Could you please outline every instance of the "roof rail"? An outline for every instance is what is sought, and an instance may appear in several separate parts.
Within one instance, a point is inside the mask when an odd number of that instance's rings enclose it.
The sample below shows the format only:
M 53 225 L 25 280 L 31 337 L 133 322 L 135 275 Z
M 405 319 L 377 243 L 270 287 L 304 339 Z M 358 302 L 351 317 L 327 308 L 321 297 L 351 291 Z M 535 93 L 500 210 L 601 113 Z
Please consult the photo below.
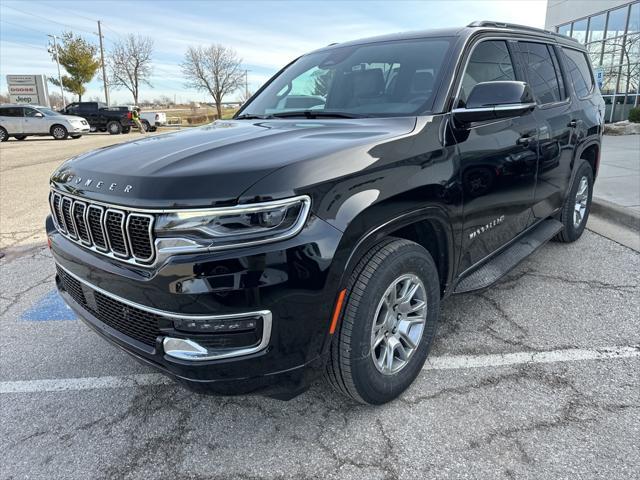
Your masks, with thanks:
M 484 27 L 505 28 L 517 30 L 521 30 L 534 32 L 547 34 L 574 41 L 574 42 L 579 43 L 576 39 L 551 31 L 534 27 L 523 25 L 502 22 L 492 21 L 475 21 L 467 25 L 467 27 Z

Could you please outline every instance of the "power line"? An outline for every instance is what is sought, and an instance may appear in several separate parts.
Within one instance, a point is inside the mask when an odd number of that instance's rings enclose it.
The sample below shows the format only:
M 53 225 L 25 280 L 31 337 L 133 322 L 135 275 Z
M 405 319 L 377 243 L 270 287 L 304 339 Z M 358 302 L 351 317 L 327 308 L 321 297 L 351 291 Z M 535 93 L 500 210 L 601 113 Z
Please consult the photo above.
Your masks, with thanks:
M 82 31 L 86 33 L 94 34 L 94 32 L 81 28 L 75 27 L 71 25 L 63 23 L 40 16 L 30 12 L 26 12 L 11 6 L 7 5 L 2 5 L 5 7 L 16 11 L 25 15 L 28 15 L 36 18 L 63 26 L 68 28 Z
M 20 42 L 9 41 L 7 40 L 3 40 L 3 44 L 9 43 L 10 44 L 18 45 L 22 47 L 25 47 L 35 49 L 41 51 L 45 50 L 46 52 L 46 47 L 38 47 L 34 45 Z
M 39 30 L 35 29 L 31 27 L 27 27 L 27 26 L 9 22 L 3 19 L 0 19 L 0 22 L 16 27 L 25 29 L 29 30 L 46 35 L 49 33 Z

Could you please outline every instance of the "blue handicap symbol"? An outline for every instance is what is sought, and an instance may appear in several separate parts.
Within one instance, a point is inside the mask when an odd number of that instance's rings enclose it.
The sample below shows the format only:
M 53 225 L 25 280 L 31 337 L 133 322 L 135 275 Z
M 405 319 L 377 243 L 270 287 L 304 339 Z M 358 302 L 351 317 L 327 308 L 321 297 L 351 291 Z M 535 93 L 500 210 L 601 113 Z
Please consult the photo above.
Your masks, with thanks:
M 21 320 L 28 321 L 49 321 L 76 320 L 77 316 L 73 311 L 63 300 L 55 288 L 38 301 L 29 309 L 23 313 Z

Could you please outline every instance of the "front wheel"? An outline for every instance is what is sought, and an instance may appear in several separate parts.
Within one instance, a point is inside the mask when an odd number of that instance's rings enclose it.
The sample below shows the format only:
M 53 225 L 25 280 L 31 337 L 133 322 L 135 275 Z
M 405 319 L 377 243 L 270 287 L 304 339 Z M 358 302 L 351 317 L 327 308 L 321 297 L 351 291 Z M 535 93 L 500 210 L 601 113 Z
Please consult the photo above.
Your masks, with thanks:
M 588 162 L 581 158 L 577 166 L 576 173 L 567 198 L 560 214 L 560 220 L 565 228 L 553 239 L 565 243 L 576 241 L 582 234 L 586 226 L 591 207 L 593 188 L 593 172 Z
M 114 122 L 109 122 L 107 125 L 107 131 L 112 135 L 120 134 L 122 131 L 122 127 L 120 123 L 118 122 L 112 121 Z
M 64 126 L 60 125 L 54 125 L 51 129 L 51 135 L 57 140 L 62 140 L 66 139 L 68 135 L 68 131 L 67 130 Z
M 421 371 L 426 359 L 435 333 L 439 312 L 440 290 L 437 268 L 429 252 L 414 242 L 398 239 L 389 239 L 373 247 L 360 261 L 347 284 L 347 297 L 341 321 L 331 344 L 326 376 L 332 386 L 341 393 L 361 403 L 372 404 L 382 404 L 393 400 L 408 388 Z
M 8 141 L 9 137 L 8 133 L 5 128 L 1 127 L 0 128 L 0 142 L 3 142 Z

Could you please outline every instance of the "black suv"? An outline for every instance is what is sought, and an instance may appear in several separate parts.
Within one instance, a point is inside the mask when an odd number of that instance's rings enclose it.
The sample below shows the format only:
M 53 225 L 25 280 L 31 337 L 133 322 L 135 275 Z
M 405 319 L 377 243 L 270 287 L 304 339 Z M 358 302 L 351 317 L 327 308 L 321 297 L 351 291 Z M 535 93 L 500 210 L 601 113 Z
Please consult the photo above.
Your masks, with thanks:
M 232 120 L 101 149 L 66 162 L 51 176 L 51 214 L 46 227 L 57 269 L 57 284 L 65 300 L 91 328 L 139 359 L 199 391 L 225 393 L 257 392 L 285 399 L 300 393 L 322 372 L 337 390 L 361 402 L 381 405 L 404 391 L 421 371 L 435 334 L 441 298 L 489 286 L 549 239 L 574 242 L 585 230 L 600 153 L 604 106 L 583 47 L 571 39 L 537 29 L 492 22 L 477 22 L 464 28 L 393 35 L 328 46 L 294 60 L 259 90 Z

